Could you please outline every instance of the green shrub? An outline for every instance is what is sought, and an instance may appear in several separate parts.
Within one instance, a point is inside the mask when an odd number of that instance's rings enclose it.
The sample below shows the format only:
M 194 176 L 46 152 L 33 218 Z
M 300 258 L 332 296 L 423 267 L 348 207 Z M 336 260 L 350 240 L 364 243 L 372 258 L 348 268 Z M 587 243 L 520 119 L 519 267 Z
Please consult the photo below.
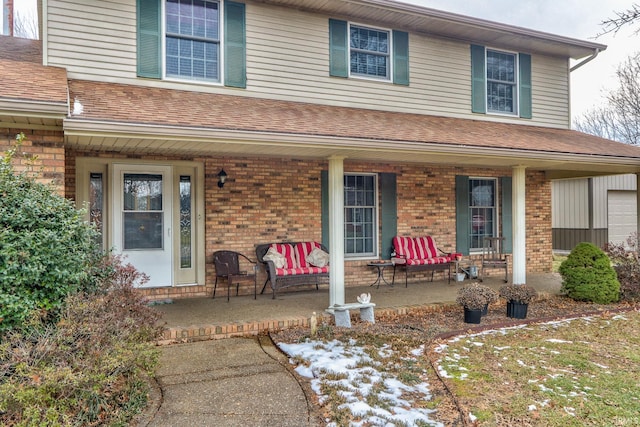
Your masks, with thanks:
M 620 296 L 620 286 L 610 260 L 604 252 L 596 246 L 590 243 L 583 242 L 577 245 L 572 251 L 567 258 L 560 266 L 559 271 L 563 279 L 562 292 L 575 300 L 584 301 L 589 301 L 601 304 L 605 304 L 618 301 Z
M 147 278 L 129 264 L 123 265 L 120 257 L 107 257 L 97 269 L 101 271 L 98 292 L 80 292 L 70 295 L 66 300 L 57 323 L 43 323 L 39 317 L 33 317 L 31 322 L 6 333 L 0 347 L 0 425 L 79 425 L 126 425 L 133 415 L 145 407 L 148 391 L 147 375 L 156 367 L 159 352 L 154 342 L 161 334 L 157 311 L 151 309 L 138 291 L 132 287 L 135 282 L 143 283 Z
M 37 182 L 25 172 L 18 173 L 14 170 L 13 163 L 23 138 L 21 133 L 14 148 L 6 152 L 0 160 L 0 266 L 0 332 L 20 324 L 36 311 L 43 316 L 60 307 L 68 294 L 80 290 L 89 285 L 89 267 L 96 258 L 94 243 L 95 230 L 83 220 L 82 212 L 75 209 L 70 201 L 55 193 L 52 187 Z

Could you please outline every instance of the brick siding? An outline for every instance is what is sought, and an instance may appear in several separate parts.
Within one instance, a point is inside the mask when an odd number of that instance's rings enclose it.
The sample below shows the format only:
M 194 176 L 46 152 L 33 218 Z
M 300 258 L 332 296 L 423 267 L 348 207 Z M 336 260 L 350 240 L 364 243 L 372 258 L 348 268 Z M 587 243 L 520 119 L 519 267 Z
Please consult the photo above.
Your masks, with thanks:
M 237 250 L 255 260 L 255 244 L 277 241 L 321 240 L 321 171 L 328 168 L 326 162 L 294 159 L 235 159 L 219 157 L 196 158 L 145 156 L 139 159 L 200 161 L 204 163 L 205 181 L 205 222 L 206 286 L 189 286 L 143 290 L 152 299 L 211 296 L 215 277 L 211 256 L 214 251 L 224 249 Z M 498 170 L 414 165 L 373 164 L 345 161 L 344 172 L 369 173 L 391 172 L 397 174 L 398 234 L 412 236 L 428 234 L 434 236 L 439 247 L 445 250 L 455 250 L 455 175 L 487 177 L 511 176 L 511 169 Z M 552 259 L 551 242 L 551 202 L 550 185 L 542 172 L 528 171 L 527 176 L 527 268 L 529 273 L 550 272 Z M 345 286 L 368 285 L 375 279 L 375 270 L 366 266 L 366 260 L 346 261 L 345 270 Z M 75 157 L 79 155 L 98 157 L 124 157 L 107 153 L 67 152 L 66 194 L 70 197 L 75 193 Z M 222 189 L 217 186 L 217 174 L 222 168 L 228 173 L 227 183 Z M 253 294 L 253 282 L 241 283 L 240 294 Z M 259 291 L 267 278 L 262 270 L 257 278 Z M 220 297 L 226 296 L 225 284 L 218 290 Z

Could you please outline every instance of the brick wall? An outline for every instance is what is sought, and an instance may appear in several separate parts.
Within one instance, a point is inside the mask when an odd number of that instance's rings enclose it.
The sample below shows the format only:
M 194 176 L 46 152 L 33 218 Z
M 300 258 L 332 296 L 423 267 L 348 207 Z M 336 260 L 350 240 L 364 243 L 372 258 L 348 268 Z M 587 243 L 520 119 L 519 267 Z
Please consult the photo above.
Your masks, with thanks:
M 62 132 L 50 131 L 24 131 L 20 129 L 0 129 L 0 150 L 3 154 L 9 149 L 15 147 L 16 135 L 23 131 L 26 136 L 14 160 L 15 170 L 21 172 L 26 171 L 36 178 L 38 182 L 52 185 L 60 195 L 64 195 L 65 155 Z
M 171 157 L 167 160 L 188 160 L 203 161 L 205 168 L 205 219 L 206 287 L 192 286 L 164 289 L 146 290 L 147 294 L 155 299 L 211 295 L 215 276 L 211 255 L 216 250 L 229 249 L 241 252 L 255 259 L 255 244 L 277 241 L 321 240 L 321 171 L 328 168 L 326 162 L 292 159 L 234 159 L 223 157 L 208 157 L 203 159 Z M 412 165 L 373 164 L 345 161 L 344 172 L 380 173 L 392 172 L 397 174 L 398 234 L 411 236 L 432 235 L 443 250 L 455 250 L 455 175 L 466 175 L 485 177 L 511 176 L 511 169 L 496 170 Z M 527 172 L 527 232 L 528 272 L 549 272 L 551 268 L 551 214 L 550 183 L 546 181 L 543 172 Z M 345 268 L 346 286 L 369 285 L 375 278 L 375 270 L 366 266 L 366 261 L 347 261 Z M 107 157 L 106 153 L 82 153 L 68 152 L 67 158 L 66 193 L 70 196 L 75 193 L 75 155 Z M 228 173 L 227 183 L 222 189 L 217 186 L 217 173 L 223 168 Z M 253 293 L 253 283 L 242 284 L 240 293 Z M 261 271 L 258 281 L 258 291 L 263 286 L 266 276 Z M 223 286 L 219 295 L 223 297 L 227 294 Z M 164 158 L 146 156 L 144 160 Z

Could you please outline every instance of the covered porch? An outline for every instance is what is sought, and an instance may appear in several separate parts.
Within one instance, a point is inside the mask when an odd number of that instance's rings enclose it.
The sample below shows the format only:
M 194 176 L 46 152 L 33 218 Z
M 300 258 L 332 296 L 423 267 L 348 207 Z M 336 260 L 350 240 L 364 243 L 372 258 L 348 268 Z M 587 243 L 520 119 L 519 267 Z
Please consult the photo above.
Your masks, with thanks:
M 329 291 L 326 285 L 318 290 L 294 290 L 279 293 L 276 299 L 272 299 L 270 292 L 258 296 L 256 300 L 250 295 L 232 296 L 228 303 L 225 292 L 213 299 L 209 297 L 172 300 L 170 303 L 156 305 L 153 307 L 163 315 L 161 321 L 165 327 L 163 343 L 194 341 L 256 335 L 262 333 L 301 326 L 308 328 L 311 316 L 315 311 L 318 321 L 324 315 L 324 322 L 333 322 L 331 316 L 325 312 L 329 299 Z M 393 287 L 383 284 L 379 288 L 368 286 L 346 287 L 345 302 L 355 302 L 357 296 L 363 293 L 370 293 L 372 302 L 376 304 L 375 312 L 376 318 L 385 314 L 402 314 L 414 309 L 451 304 L 455 304 L 457 290 L 463 285 L 470 283 L 470 279 L 460 282 L 443 280 L 437 276 L 433 282 L 410 282 L 406 288 L 399 280 Z M 540 293 L 557 294 L 561 286 L 561 278 L 556 272 L 545 274 L 531 274 L 527 276 L 527 284 L 534 287 Z M 486 278 L 483 283 L 497 290 L 504 284 L 500 272 L 496 271 L 492 275 Z

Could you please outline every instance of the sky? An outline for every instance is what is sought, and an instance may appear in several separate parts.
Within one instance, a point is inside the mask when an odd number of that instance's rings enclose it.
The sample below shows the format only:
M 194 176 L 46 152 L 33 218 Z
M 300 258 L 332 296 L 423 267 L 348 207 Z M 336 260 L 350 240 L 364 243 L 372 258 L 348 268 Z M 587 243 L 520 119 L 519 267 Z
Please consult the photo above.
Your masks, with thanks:
M 575 119 L 590 109 L 602 104 L 607 92 L 618 87 L 615 75 L 616 68 L 632 54 L 640 51 L 640 34 L 633 35 L 634 28 L 640 28 L 640 22 L 632 27 L 627 27 L 617 33 L 596 37 L 602 30 L 600 23 L 605 19 L 615 17 L 615 11 L 623 11 L 631 7 L 636 0 L 403 0 L 404 2 L 474 17 L 598 43 L 608 45 L 607 49 L 599 54 L 597 58 L 571 73 L 571 101 L 572 115 Z M 35 0 L 14 0 L 16 10 L 24 14 L 35 13 Z

